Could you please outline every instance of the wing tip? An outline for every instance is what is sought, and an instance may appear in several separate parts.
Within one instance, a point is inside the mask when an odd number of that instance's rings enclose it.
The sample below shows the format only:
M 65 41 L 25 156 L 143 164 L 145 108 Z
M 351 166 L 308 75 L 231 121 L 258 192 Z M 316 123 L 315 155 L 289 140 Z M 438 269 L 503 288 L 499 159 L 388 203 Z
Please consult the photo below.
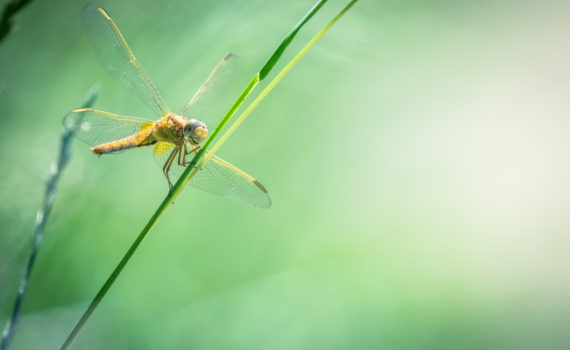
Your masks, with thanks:
M 69 129 L 73 129 L 77 127 L 79 124 L 79 120 L 77 120 L 78 116 L 78 115 L 74 113 L 81 113 L 91 111 L 93 110 L 90 108 L 76 108 L 72 110 L 63 118 L 62 123 L 63 126 Z
M 267 203 L 262 203 L 264 204 L 257 206 L 264 209 L 267 209 L 271 207 L 272 206 L 272 202 L 267 190 L 260 182 L 254 179 L 251 181 L 261 190 L 266 194 Z
M 111 20 L 111 18 L 107 11 L 102 7 L 100 5 L 96 5 L 95 7 L 97 11 L 103 15 L 107 20 Z
M 100 5 L 89 2 L 90 3 L 85 4 L 82 9 L 83 14 L 86 15 L 90 12 L 98 12 L 102 13 L 105 17 L 109 17 L 107 13 Z
M 76 113 L 91 111 L 94 109 L 88 108 L 76 108 L 71 111 L 71 112 Z
M 257 180 L 253 179 L 252 182 L 260 189 L 265 193 L 267 194 L 268 192 L 264 186 L 259 182 Z

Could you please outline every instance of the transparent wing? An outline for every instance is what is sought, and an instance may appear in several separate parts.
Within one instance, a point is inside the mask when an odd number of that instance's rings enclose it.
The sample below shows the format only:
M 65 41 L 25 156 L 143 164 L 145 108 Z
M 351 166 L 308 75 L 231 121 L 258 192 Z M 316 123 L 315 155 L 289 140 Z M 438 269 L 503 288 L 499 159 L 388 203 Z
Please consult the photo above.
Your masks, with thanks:
M 189 118 L 193 118 L 201 120 L 218 119 L 222 117 L 222 113 L 226 111 L 233 95 L 228 93 L 231 87 L 232 76 L 236 69 L 237 64 L 235 55 L 229 53 L 221 59 L 210 74 L 205 81 L 195 93 L 188 103 L 184 107 L 180 114 Z
M 271 206 L 271 201 L 266 189 L 255 179 L 246 173 L 234 166 L 218 157 L 213 156 L 209 162 L 198 172 L 190 184 L 195 187 L 211 193 L 231 198 L 255 206 L 263 208 L 267 208 Z
M 168 109 L 161 96 L 158 90 L 147 75 L 143 71 L 118 28 L 107 12 L 102 7 L 91 4 L 87 4 L 82 11 L 82 16 L 86 29 L 89 38 L 96 54 L 106 69 L 122 84 L 128 89 L 145 101 L 150 108 L 160 116 L 168 113 Z
M 256 180 L 246 173 L 236 167 L 216 156 L 213 156 L 191 181 L 190 185 L 201 190 L 214 194 L 234 199 L 241 202 L 258 207 L 267 208 L 271 206 L 271 201 L 266 189 Z M 167 159 L 176 146 L 174 144 L 166 142 L 159 142 L 156 146 L 154 152 L 154 156 L 160 167 L 163 167 Z M 185 166 L 178 165 L 176 158 L 170 170 L 170 177 L 173 184 L 185 170 Z M 192 154 L 186 157 L 187 162 L 191 160 Z
M 82 108 L 74 110 L 67 114 L 63 121 L 64 127 L 75 130 L 75 136 L 89 145 L 94 146 L 119 139 L 131 135 L 135 134 L 148 127 L 152 127 L 154 122 L 152 121 L 130 117 L 124 117 L 111 113 L 89 108 Z

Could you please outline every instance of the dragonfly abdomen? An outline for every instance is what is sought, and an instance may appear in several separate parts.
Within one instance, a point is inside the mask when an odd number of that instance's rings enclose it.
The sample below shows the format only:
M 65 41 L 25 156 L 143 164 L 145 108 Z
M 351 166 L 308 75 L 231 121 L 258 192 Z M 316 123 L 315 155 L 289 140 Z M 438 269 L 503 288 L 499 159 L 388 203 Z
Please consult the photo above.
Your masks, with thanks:
M 152 135 L 152 128 L 148 128 L 149 130 L 144 130 L 136 134 L 117 140 L 105 143 L 91 148 L 94 153 L 98 155 L 120 152 L 121 151 L 139 147 L 147 146 L 155 144 L 157 141 Z

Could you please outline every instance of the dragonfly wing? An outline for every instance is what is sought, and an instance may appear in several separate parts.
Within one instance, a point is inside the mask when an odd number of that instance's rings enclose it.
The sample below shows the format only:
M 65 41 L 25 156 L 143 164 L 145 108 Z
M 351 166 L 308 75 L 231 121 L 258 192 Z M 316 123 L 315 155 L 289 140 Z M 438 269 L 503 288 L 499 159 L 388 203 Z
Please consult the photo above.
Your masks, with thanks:
M 236 69 L 237 64 L 235 55 L 229 53 L 220 60 L 206 80 L 195 93 L 183 109 L 180 114 L 189 118 L 195 118 L 201 120 L 206 120 L 213 117 L 221 117 L 221 115 L 229 106 L 230 98 L 234 95 L 227 92 L 231 87 L 231 77 Z
M 75 130 L 75 136 L 89 145 L 94 146 L 119 139 L 139 132 L 145 128 L 153 127 L 154 122 L 152 121 L 130 117 L 119 116 L 119 115 L 89 108 L 81 108 L 74 110 L 67 114 L 63 121 L 63 123 L 66 128 Z
M 194 187 L 207 192 L 236 200 L 256 207 L 267 208 L 271 206 L 271 200 L 265 188 L 259 182 L 249 175 L 231 164 L 214 155 L 195 176 L 189 184 Z M 155 146 L 154 156 L 161 168 L 175 147 L 174 143 L 160 142 Z M 179 165 L 176 158 L 170 170 L 170 178 L 172 182 L 176 181 L 185 169 L 185 167 Z M 191 153 L 186 160 L 190 162 L 192 155 Z
M 266 189 L 255 179 L 246 173 L 229 163 L 214 155 L 197 174 L 189 184 L 204 191 L 230 198 L 258 207 L 267 208 L 271 207 L 271 200 Z
M 91 4 L 87 4 L 82 11 L 82 17 L 86 28 L 87 34 L 98 57 L 106 69 L 121 83 L 128 89 L 145 101 L 153 111 L 162 116 L 168 113 L 168 109 L 161 96 L 158 90 L 147 75 L 146 75 L 127 44 L 123 36 L 110 16 L 102 7 Z

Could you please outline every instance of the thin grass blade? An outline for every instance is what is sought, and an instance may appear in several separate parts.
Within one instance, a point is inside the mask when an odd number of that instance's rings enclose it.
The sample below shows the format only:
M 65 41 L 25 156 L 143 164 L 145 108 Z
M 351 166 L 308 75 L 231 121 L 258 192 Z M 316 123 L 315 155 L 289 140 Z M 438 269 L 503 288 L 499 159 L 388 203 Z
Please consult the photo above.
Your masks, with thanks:
M 38 255 L 46 223 L 49 217 L 56 196 L 57 186 L 62 173 L 70 158 L 71 154 L 71 140 L 76 130 L 73 128 L 66 128 L 61 137 L 61 142 L 58 159 L 56 163 L 52 164 L 46 185 L 46 191 L 42 208 L 38 211 L 36 223 L 33 236 L 32 245 L 28 259 L 17 295 L 13 307 L 11 317 L 7 322 L 2 337 L 1 350 L 7 350 L 9 345 L 15 334 L 20 316 L 21 308 L 37 255 Z M 99 88 L 95 85 L 90 91 L 82 105 L 83 107 L 87 108 L 92 106 L 97 98 L 99 93 Z

